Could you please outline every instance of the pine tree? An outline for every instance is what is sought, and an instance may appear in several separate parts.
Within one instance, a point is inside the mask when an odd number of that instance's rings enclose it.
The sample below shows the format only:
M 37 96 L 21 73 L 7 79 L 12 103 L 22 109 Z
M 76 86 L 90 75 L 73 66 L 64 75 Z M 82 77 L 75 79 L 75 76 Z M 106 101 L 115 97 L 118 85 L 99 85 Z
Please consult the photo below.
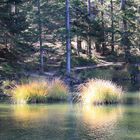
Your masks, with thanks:
M 26 41 L 24 37 L 24 32 L 28 25 L 28 24 L 26 21 L 26 17 L 22 9 L 23 4 L 25 4 L 21 1 L 13 0 L 8 0 L 7 2 L 3 0 L 0 4 L 0 30 L 1 34 L 0 39 L 0 58 L 2 70 L 2 74 L 7 73 L 7 74 L 11 74 L 14 72 L 16 72 L 16 70 L 23 60 L 24 60 L 23 57 L 28 55 L 25 52 L 30 48 Z M 24 46 L 28 46 L 27 48 Z

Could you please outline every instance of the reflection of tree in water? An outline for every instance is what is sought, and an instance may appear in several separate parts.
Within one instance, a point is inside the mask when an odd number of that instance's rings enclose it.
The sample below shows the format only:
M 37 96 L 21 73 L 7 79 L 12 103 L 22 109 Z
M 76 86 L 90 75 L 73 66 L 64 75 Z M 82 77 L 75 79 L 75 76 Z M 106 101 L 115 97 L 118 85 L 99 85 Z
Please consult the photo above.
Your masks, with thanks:
M 118 106 L 114 107 L 105 107 L 101 106 L 99 107 L 91 106 L 87 106 L 89 107 L 84 107 L 83 110 L 82 115 L 82 119 L 85 131 L 87 136 L 93 138 L 101 139 L 112 136 L 114 134 L 113 130 L 114 131 L 118 121 L 122 116 L 123 114 L 123 110 L 122 108 Z
M 76 111 L 80 108 L 76 108 L 76 107 L 75 105 L 71 105 L 69 108 L 69 110 L 66 116 L 65 123 L 65 125 L 63 129 L 65 130 L 64 132 L 65 136 L 64 134 L 64 139 L 67 140 L 67 139 L 70 140 L 80 140 L 81 138 L 80 134 L 79 136 L 79 131 L 78 124 L 81 123 L 78 116 L 78 111 Z

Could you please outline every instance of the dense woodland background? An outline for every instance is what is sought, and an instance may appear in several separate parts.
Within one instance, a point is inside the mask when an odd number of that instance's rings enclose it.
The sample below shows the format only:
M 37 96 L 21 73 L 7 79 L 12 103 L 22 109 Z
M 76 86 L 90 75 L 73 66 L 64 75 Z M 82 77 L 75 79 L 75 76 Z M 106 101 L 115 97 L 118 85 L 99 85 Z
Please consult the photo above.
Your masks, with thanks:
M 44 73 L 46 72 L 60 76 L 65 75 L 67 70 L 69 74 L 78 79 L 86 79 L 92 77 L 99 77 L 115 79 L 129 79 L 134 81 L 139 79 L 140 63 L 140 4 L 139 0 L 69 0 L 5 0 L 1 0 L 0 3 L 0 73 L 1 79 L 12 78 L 14 79 L 27 74 L 39 72 Z M 66 68 L 66 63 L 70 65 L 70 59 L 71 61 L 71 71 Z M 115 68 L 109 67 L 113 64 Z M 71 58 L 67 58 L 71 55 Z M 99 67 L 99 70 L 95 67 Z M 66 53 L 68 57 L 66 58 Z

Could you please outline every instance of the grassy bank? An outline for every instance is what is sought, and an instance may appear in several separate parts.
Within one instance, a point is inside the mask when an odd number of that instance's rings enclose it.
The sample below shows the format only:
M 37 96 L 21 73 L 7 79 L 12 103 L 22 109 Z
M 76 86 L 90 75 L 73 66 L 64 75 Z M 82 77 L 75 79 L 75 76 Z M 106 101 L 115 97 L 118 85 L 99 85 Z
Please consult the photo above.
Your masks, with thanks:
M 57 78 L 53 80 L 49 81 L 44 79 L 38 80 L 32 78 L 32 80 L 23 80 L 17 84 L 16 85 L 17 81 L 5 81 L 3 82 L 3 86 L 1 86 L 1 91 L 2 95 L 0 97 L 1 101 L 5 100 L 9 102 L 7 103 L 10 103 L 12 98 L 12 102 L 20 104 L 33 103 L 48 103 L 59 102 L 63 102 L 67 101 L 68 97 L 68 88 L 66 84 L 61 80 Z M 81 102 L 85 104 L 111 104 L 120 102 L 123 103 L 132 103 L 139 102 L 139 93 L 135 94 L 121 94 L 123 93 L 121 87 L 108 80 L 98 79 L 91 79 L 84 83 L 79 86 L 78 85 L 78 90 L 77 92 L 76 87 L 74 88 L 72 93 L 71 94 L 71 99 L 74 103 Z M 126 90 L 123 87 L 124 91 Z

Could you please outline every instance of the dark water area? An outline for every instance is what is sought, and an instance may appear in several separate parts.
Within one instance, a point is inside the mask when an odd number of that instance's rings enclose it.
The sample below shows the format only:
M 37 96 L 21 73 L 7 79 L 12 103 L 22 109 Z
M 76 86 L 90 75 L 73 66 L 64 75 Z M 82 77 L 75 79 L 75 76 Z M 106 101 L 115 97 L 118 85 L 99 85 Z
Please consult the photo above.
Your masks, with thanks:
M 92 139 L 99 140 L 132 140 L 136 140 L 140 139 L 140 104 L 128 105 L 124 105 L 102 106 L 88 106 L 82 107 L 81 105 L 63 104 L 57 104 L 51 105 L 53 104 L 43 105 L 16 105 L 0 104 L 0 140 L 94 140 Z

